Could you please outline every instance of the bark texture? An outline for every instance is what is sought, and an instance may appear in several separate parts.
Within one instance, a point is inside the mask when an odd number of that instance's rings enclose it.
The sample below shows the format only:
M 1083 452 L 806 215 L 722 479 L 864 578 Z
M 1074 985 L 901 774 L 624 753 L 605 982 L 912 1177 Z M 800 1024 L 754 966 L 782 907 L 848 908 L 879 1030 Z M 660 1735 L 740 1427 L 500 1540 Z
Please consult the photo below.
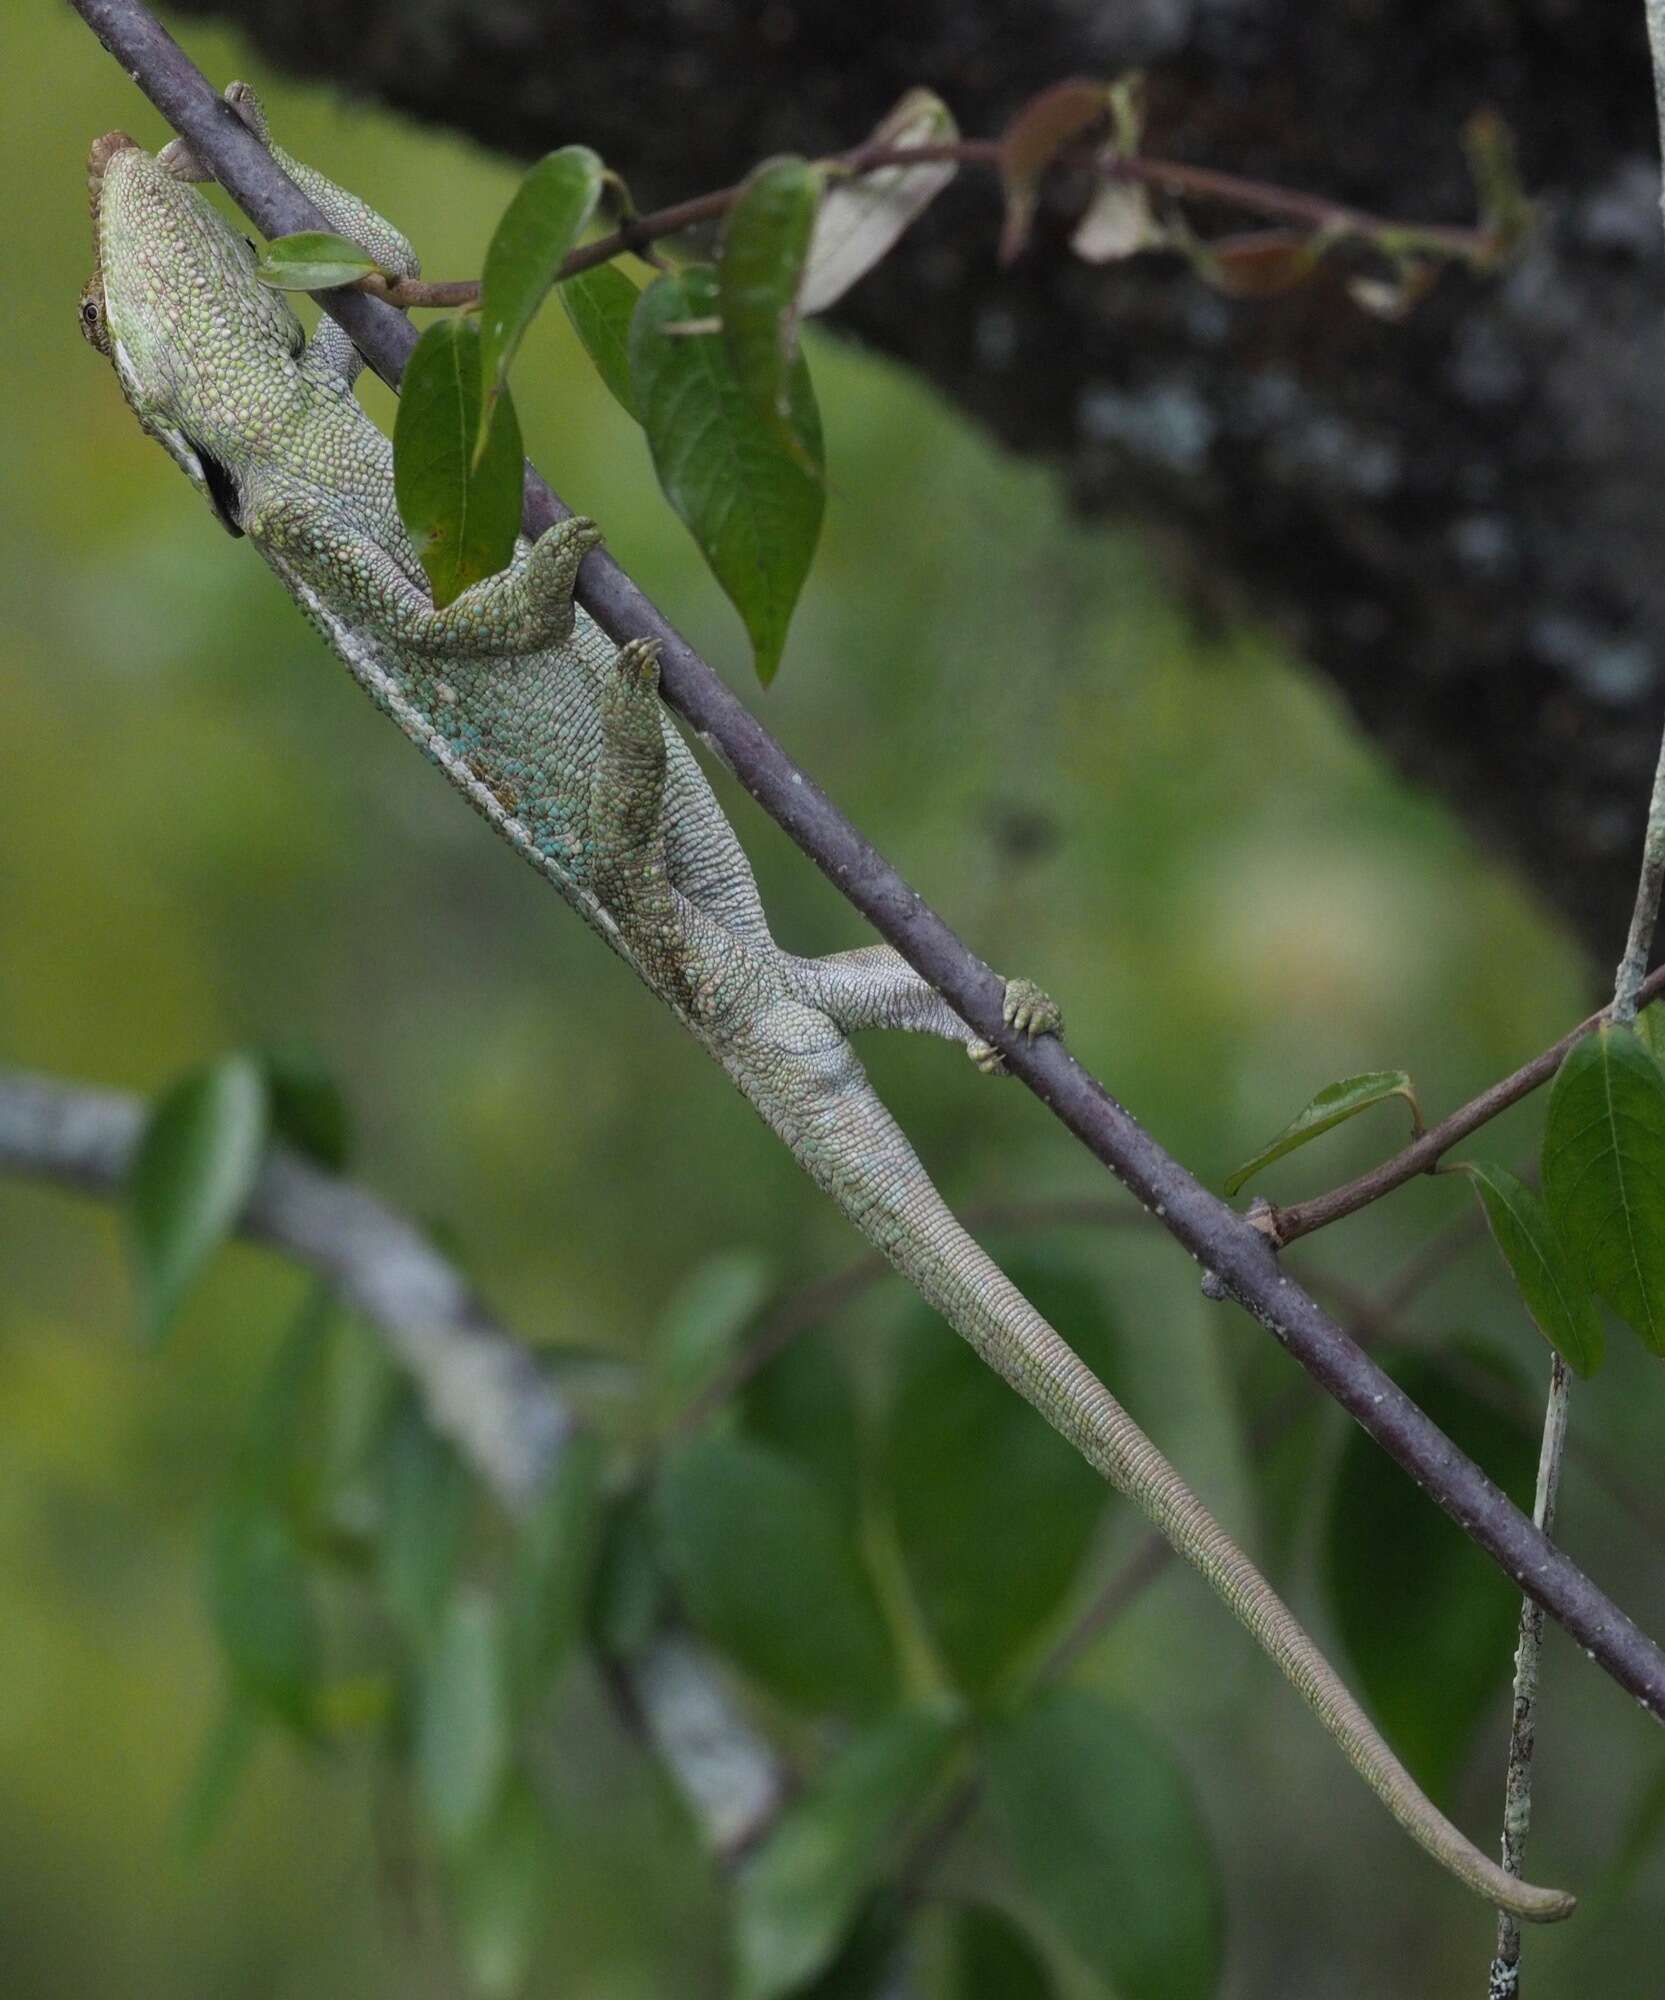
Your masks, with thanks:
M 1468 221 L 1475 207 L 1459 136 L 1476 107 L 1493 106 L 1512 128 L 1541 223 L 1527 255 L 1500 280 L 1449 272 L 1408 321 L 1390 325 L 1359 312 L 1338 269 L 1280 299 L 1228 301 L 1167 258 L 1093 270 L 1061 249 L 1071 190 L 1058 188 L 1035 247 L 1013 272 L 996 269 L 993 183 L 962 176 L 893 259 L 844 302 L 842 323 L 919 371 L 1015 450 L 1047 460 L 1083 511 L 1136 517 L 1177 553 L 1202 602 L 1232 602 L 1280 622 L 1404 771 L 1446 795 L 1607 961 L 1622 945 L 1665 694 L 1665 585 L 1659 495 L 1665 488 L 1665 350 L 1660 221 L 1650 76 L 1640 4 L 1560 0 L 918 0 L 884 8 L 767 0 L 188 0 L 178 9 L 236 20 L 270 59 L 521 156 L 583 139 L 624 172 L 644 207 L 724 184 L 771 150 L 817 151 L 855 142 L 910 84 L 936 87 L 970 134 L 994 133 L 1029 92 L 1069 74 L 1151 70 L 1150 150 L 1302 186 L 1410 219 Z

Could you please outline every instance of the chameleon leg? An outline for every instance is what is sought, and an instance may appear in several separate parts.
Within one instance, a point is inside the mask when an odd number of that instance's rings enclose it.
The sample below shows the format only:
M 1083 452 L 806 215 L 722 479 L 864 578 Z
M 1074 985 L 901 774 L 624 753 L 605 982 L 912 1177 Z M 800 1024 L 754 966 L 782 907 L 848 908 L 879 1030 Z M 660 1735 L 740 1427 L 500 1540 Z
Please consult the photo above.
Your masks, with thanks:
M 815 960 L 801 961 L 804 996 L 823 1009 L 846 1034 L 869 1028 L 892 1028 L 937 1034 L 961 1042 L 976 1065 L 987 1074 L 1002 1074 L 1005 1066 L 998 1050 L 975 1035 L 937 992 L 891 946 L 883 945 L 863 948 Z M 1008 1025 L 1027 1035 L 1059 1031 L 1063 1022 L 1060 1009 L 1040 988 L 1028 980 L 1013 979 L 1006 982 L 1004 1016 Z

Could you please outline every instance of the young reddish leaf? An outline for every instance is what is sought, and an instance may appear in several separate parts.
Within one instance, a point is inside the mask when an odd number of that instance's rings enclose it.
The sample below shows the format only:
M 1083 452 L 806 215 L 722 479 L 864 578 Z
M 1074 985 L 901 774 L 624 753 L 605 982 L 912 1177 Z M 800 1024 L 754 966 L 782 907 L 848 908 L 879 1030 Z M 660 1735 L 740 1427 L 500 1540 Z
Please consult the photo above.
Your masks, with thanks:
M 1026 245 L 1037 202 L 1040 183 L 1045 171 L 1064 148 L 1099 124 L 1110 113 L 1110 91 L 1103 83 L 1078 78 L 1051 86 L 1021 106 L 1000 140 L 1000 170 L 1005 193 L 1006 211 L 999 252 L 1002 263 L 1013 262 Z
M 827 310 L 883 258 L 903 233 L 952 179 L 957 168 L 950 160 L 831 179 L 816 219 L 798 302 L 799 314 L 806 317 Z M 934 92 L 918 87 L 908 92 L 869 135 L 866 145 L 899 147 L 948 142 L 959 138 L 953 115 Z
M 1656 1354 L 1665 1355 L 1665 1074 L 1632 1028 L 1608 1024 L 1577 1042 L 1565 1058 L 1552 1089 L 1543 1142 L 1544 1201 L 1561 1239 L 1584 1276 Z
M 1530 1317 L 1547 1340 L 1582 1378 L 1592 1376 L 1603 1358 L 1604 1334 L 1599 1310 L 1579 1272 L 1574 1269 L 1538 1195 L 1507 1170 L 1486 1162 L 1453 1162 L 1452 1169 L 1469 1175 L 1499 1248 L 1514 1277 Z
M 640 422 L 630 383 L 629 346 L 631 320 L 640 294 L 639 287 L 614 264 L 608 263 L 577 273 L 560 284 L 556 295 L 607 389 L 629 416 Z
M 303 231 L 271 239 L 254 273 L 260 282 L 275 289 L 315 292 L 352 284 L 364 277 L 378 272 L 382 268 L 361 246 L 342 236 L 321 231 Z
M 1323 253 L 1324 238 L 1317 232 L 1269 229 L 1216 238 L 1204 245 L 1191 243 L 1192 262 L 1202 276 L 1218 290 L 1230 296 L 1248 298 L 1273 296 L 1291 289 L 1309 277 Z
M 266 1084 L 259 1063 L 241 1055 L 192 1071 L 158 1099 L 145 1125 L 128 1177 L 129 1232 L 139 1276 L 141 1332 L 150 1343 L 160 1342 L 201 1268 L 230 1231 L 246 1203 L 260 1166 L 268 1129 Z
M 516 349 L 553 283 L 557 270 L 592 217 L 600 195 L 604 170 L 598 157 L 590 148 L 574 144 L 548 154 L 529 169 L 495 229 L 482 270 L 479 318 L 479 360 L 482 397 L 472 449 L 477 462 L 490 447 L 490 423 Z
M 760 418 L 777 428 L 794 453 L 804 454 L 792 431 L 790 372 L 797 353 L 798 300 L 821 194 L 822 173 L 797 156 L 783 156 L 763 162 L 749 175 L 725 223 L 717 269 L 717 308 L 734 377 Z
M 748 396 L 734 373 L 725 339 L 705 332 L 670 336 L 667 328 L 711 319 L 717 302 L 717 273 L 705 265 L 656 280 L 640 297 L 631 328 L 631 393 L 645 430 L 661 488 L 700 546 L 710 569 L 739 612 L 752 639 L 758 676 L 766 685 L 776 672 L 792 613 L 815 551 L 825 503 L 819 416 L 802 355 L 787 370 L 791 433 L 811 463 L 807 467 Z
M 455 317 L 436 321 L 425 332 L 407 362 L 395 424 L 395 499 L 428 578 L 436 607 L 443 608 L 473 584 L 503 569 L 511 561 L 520 523 L 524 463 L 520 432 L 511 397 L 505 390 L 496 401 L 483 457 L 474 455 L 482 400 L 479 331 L 471 320 Z
M 1336 1081 L 1322 1088 L 1280 1133 L 1229 1176 L 1224 1184 L 1226 1194 L 1233 1195 L 1265 1166 L 1361 1112 L 1392 1097 L 1402 1096 L 1411 1108 L 1414 1130 L 1422 1130 L 1420 1110 L 1410 1077 L 1405 1071 L 1366 1072 Z

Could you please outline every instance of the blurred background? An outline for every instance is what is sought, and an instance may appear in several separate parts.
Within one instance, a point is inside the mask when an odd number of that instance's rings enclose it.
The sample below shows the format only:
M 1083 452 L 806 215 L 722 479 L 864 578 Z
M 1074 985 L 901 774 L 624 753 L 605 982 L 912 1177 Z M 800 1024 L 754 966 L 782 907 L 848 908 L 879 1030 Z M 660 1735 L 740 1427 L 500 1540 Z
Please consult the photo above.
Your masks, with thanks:
M 82 180 L 88 140 L 117 124 L 158 145 L 163 127 L 68 10 L 28 6 L 0 19 L 12 105 L 0 133 L 10 212 L 8 443 L 0 478 L 0 1058 L 18 1066 L 149 1093 L 204 1056 L 270 1043 L 307 1046 L 344 1082 L 356 1130 L 355 1175 L 443 1236 L 505 1319 L 537 1344 L 640 1356 L 676 1288 L 715 1251 L 759 1252 L 780 1295 L 848 1264 L 856 1242 L 674 1024 L 373 712 L 246 546 L 232 545 L 134 420 L 74 321 L 90 258 Z M 644 446 L 547 311 L 517 374 L 527 444 L 561 491 L 882 848 L 993 964 L 1040 979 L 1064 1004 L 1072 1046 L 1173 1152 L 1214 1185 L 1333 1076 L 1402 1065 L 1435 1116 L 1551 1041 L 1600 997 L 1600 978 L 1516 879 L 1380 765 L 1327 692 L 1262 634 L 1200 621 L 1135 537 L 1072 526 L 1043 472 L 1013 464 L 903 376 L 830 336 L 812 345 L 832 468 L 827 533 L 775 687 L 755 689 L 738 625 L 656 492 Z M 219 1259 L 162 1356 L 140 1350 L 115 1212 L 13 1181 L 0 1194 L 0 1980 L 16 1996 L 463 1992 L 388 1843 L 371 1760 L 269 1740 L 207 1849 L 183 1852 L 180 1804 L 220 1704 L 221 1669 L 201 1601 L 204 1539 L 251 1393 L 306 1283 L 272 1256 L 236 1247 Z M 1167 1571 L 1083 1652 L 1071 1676 L 1139 1716 L 1189 1772 L 1224 1878 L 1229 1996 L 1479 1992 L 1491 1917 L 1409 1848 L 1257 1652 L 1193 1577 Z M 994 1247 L 1063 1264 L 1095 1286 L 1120 1333 L 1126 1400 L 1326 1638 L 1337 1639 L 1332 1500 L 1346 1429 L 1245 1317 L 1199 1298 L 1194 1267 L 1157 1233 L 1085 1227 L 1007 1230 Z M 1650 1723 L 1550 1630 L 1530 1875 L 1586 1895 L 1574 1924 L 1528 1940 L 1534 1994 L 1653 1991 L 1664 1893 L 1665 1746 Z M 564 1807 L 558 1909 L 529 1990 L 593 2000 L 720 1992 L 721 1900 L 713 1869 L 639 1749 L 592 1717 Z M 466 275 L 517 177 L 505 161 L 267 74 L 229 34 L 182 36 L 209 76 L 256 81 L 282 143 L 365 194 L 416 237 L 430 275 Z M 883 1093 L 956 1205 L 1110 1194 L 1105 1174 L 1018 1088 L 983 1083 L 950 1047 L 895 1038 L 864 1049 Z M 1561 1499 L 1565 1543 L 1652 1630 L 1665 1616 L 1648 1516 L 1662 1384 L 1634 1341 L 1615 1338 L 1605 1373 L 1574 1402 L 1582 1442 Z M 1388 1337 L 1495 1357 L 1527 1426 L 1548 1358 L 1483 1240 L 1460 1244 Z M 1498 1682 L 1456 1744 L 1439 1739 L 1443 1637 L 1433 1610 L 1385 1668 L 1463 1823 L 1489 1850 L 1498 1812 L 1507 1696 Z M 1464 1186 L 1429 1182 L 1302 1246 L 1291 1265 L 1368 1297 L 1465 1209 Z M 856 919 L 768 822 L 722 780 L 783 944 L 814 952 L 862 942 Z M 1402 1136 L 1393 1106 L 1271 1171 L 1266 1187 L 1287 1197 L 1356 1172 Z M 866 1384 L 908 1301 L 887 1283 L 829 1323 Z M 1295 1384 L 1307 1413 L 1276 1452 L 1249 1444 L 1249 1423 Z M 1519 1166 L 1539 1128 L 1531 1105 L 1489 1132 L 1486 1154 Z M 1114 1506 L 1083 1592 L 1139 1540 Z M 987 1838 L 975 1823 L 951 1867 L 975 1881 Z

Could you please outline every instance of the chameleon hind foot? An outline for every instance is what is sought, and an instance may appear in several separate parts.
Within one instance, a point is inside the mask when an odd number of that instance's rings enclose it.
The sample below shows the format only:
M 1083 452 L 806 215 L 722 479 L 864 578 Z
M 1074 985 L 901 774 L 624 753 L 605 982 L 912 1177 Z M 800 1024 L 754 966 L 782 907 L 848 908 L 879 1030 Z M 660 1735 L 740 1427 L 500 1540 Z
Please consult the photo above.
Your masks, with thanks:
M 1005 1023 L 1026 1038 L 1061 1031 L 1063 1023 L 1062 1011 L 1054 1000 L 1034 982 L 1018 978 L 1006 981 L 1002 1012 Z M 1007 1074 L 1007 1066 L 1001 1051 L 991 1043 L 978 1038 L 966 1044 L 966 1053 L 981 1073 L 993 1076 Z

